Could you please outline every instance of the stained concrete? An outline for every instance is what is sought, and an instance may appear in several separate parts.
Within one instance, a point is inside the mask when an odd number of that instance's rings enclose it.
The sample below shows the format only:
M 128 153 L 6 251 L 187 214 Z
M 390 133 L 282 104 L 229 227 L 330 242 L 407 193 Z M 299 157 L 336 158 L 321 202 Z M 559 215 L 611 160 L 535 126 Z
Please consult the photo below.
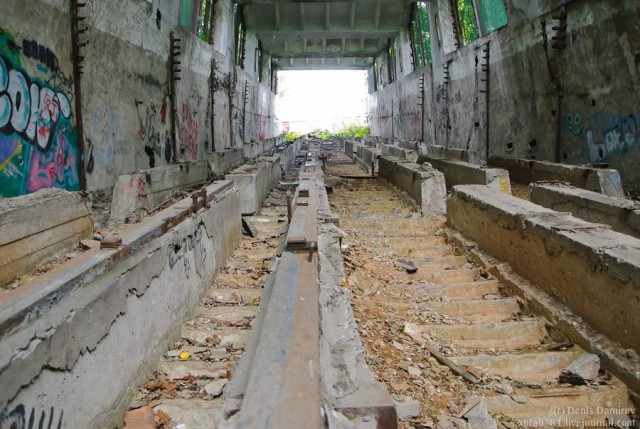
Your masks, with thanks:
M 464 184 L 483 184 L 496 191 L 508 194 L 511 194 L 511 185 L 508 171 L 500 168 L 489 168 L 469 163 L 464 161 L 435 158 L 427 156 L 423 159 L 444 174 L 448 191 L 454 186 Z
M 93 228 L 88 199 L 76 192 L 70 192 L 58 189 L 43 189 L 27 196 L 0 200 L 0 285 L 4 285 L 23 275 L 32 273 L 36 268 L 77 247 L 80 240 L 88 238 L 92 235 Z
M 206 187 L 208 194 L 216 197 L 209 207 L 188 218 L 165 234 L 161 232 L 167 221 L 191 207 L 191 199 L 186 199 L 144 221 L 135 228 L 121 233 L 124 248 L 114 250 L 96 250 L 87 252 L 86 256 L 74 259 L 17 290 L 17 296 L 4 295 L 0 303 L 1 316 L 0 382 L 3 386 L 0 400 L 4 405 L 3 413 L 10 413 L 24 406 L 27 412 L 43 403 L 57 415 L 64 413 L 64 427 L 106 427 L 118 424 L 133 392 L 132 387 L 146 376 L 146 372 L 179 334 L 180 321 L 192 311 L 213 275 L 229 256 L 240 237 L 240 201 L 230 182 L 219 182 Z
M 226 175 L 226 178 L 232 181 L 241 198 L 241 213 L 244 215 L 250 215 L 256 213 L 271 190 L 278 182 L 281 176 L 282 172 L 279 155 L 271 157 L 263 157 L 253 164 L 245 164 Z
M 531 194 L 531 202 L 558 211 L 569 212 L 575 216 L 590 222 L 607 224 L 614 230 L 640 238 L 640 204 L 628 199 L 610 196 L 600 193 L 567 186 L 550 184 L 534 184 Z

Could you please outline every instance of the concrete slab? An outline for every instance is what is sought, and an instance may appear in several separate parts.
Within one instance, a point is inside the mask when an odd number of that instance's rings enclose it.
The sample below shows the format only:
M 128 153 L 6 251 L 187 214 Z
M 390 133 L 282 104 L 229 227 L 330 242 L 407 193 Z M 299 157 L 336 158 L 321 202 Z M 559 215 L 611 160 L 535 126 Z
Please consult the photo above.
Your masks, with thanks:
M 488 162 L 490 166 L 508 170 L 512 181 L 526 184 L 538 181 L 560 181 L 567 182 L 576 187 L 616 197 L 624 197 L 621 179 L 617 170 L 596 168 L 580 165 L 564 164 L 520 158 L 508 158 L 492 155 Z
M 197 378 L 215 379 L 228 378 L 229 366 L 228 362 L 193 361 L 186 361 L 174 360 L 166 361 L 159 362 L 158 370 L 164 373 L 171 380 L 176 380 L 183 379 L 191 375 Z
M 204 309 L 200 309 L 197 313 L 197 317 L 205 318 L 217 324 L 225 326 L 246 326 L 255 316 L 257 312 L 257 306 L 247 307 L 217 307 Z
M 561 212 L 569 212 L 574 216 L 590 222 L 607 224 L 616 231 L 640 238 L 640 203 L 623 198 L 610 196 L 595 192 L 568 186 L 549 184 L 534 184 L 531 194 L 531 201 L 544 207 Z
M 511 194 L 511 186 L 509 178 L 509 173 L 507 170 L 498 168 L 490 168 L 483 166 L 473 164 L 459 160 L 442 159 L 427 156 L 425 160 L 435 168 L 443 173 L 446 181 L 447 190 L 449 190 L 454 186 L 464 184 L 478 184 L 485 185 L 494 190 L 501 193 Z
M 197 329 L 189 327 L 184 327 L 180 337 L 194 344 L 204 345 L 213 344 L 220 347 L 231 347 L 235 349 L 239 349 L 243 348 L 249 335 L 249 330 L 233 329 L 223 329 L 219 328 L 215 329 Z
M 214 300 L 214 302 L 222 304 L 242 304 L 251 305 L 257 299 L 259 299 L 262 293 L 262 289 L 212 289 L 210 288 L 207 295 Z
M 481 299 L 486 295 L 499 293 L 499 282 L 494 280 L 489 281 L 456 283 L 452 283 L 445 285 L 419 285 L 415 287 L 420 293 L 434 298 L 445 297 L 450 300 Z
M 508 299 L 488 300 L 463 300 L 429 303 L 429 307 L 434 309 L 437 312 L 452 318 L 458 319 L 465 323 L 493 323 L 511 320 L 515 314 L 519 312 L 520 308 L 516 299 L 510 298 Z

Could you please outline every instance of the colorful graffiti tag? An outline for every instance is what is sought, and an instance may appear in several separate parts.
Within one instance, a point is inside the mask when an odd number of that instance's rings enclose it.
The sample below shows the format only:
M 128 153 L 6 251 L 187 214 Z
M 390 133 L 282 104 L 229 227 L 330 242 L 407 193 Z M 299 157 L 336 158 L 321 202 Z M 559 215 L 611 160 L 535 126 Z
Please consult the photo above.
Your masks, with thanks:
M 36 191 L 43 188 L 55 187 L 79 191 L 77 133 L 72 121 L 72 112 L 69 99 L 65 93 L 30 75 L 23 68 L 19 49 L 12 36 L 0 28 L 0 197 L 12 197 Z
M 640 151 L 640 115 L 629 114 L 625 116 L 610 112 L 598 112 L 586 117 L 578 113 L 568 113 L 565 119 L 565 130 L 577 137 L 583 136 L 586 141 L 588 157 L 589 162 L 600 162 L 607 161 L 612 154 L 623 154 L 631 150 Z

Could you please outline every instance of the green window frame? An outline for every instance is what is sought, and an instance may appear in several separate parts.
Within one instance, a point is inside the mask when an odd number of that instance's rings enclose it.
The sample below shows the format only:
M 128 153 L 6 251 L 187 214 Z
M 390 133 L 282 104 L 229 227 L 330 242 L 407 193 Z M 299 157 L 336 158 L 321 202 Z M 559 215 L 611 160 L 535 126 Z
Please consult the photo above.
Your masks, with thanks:
M 214 8 L 216 0 L 201 0 L 199 7 L 199 12 L 198 16 L 197 23 L 196 35 L 203 41 L 207 43 L 211 43 L 212 39 L 213 28 Z
M 184 28 L 190 31 L 194 31 L 194 16 L 196 8 L 196 0 L 180 0 L 179 13 L 179 25 Z
M 411 19 L 409 28 L 413 58 L 414 69 L 427 65 L 432 63 L 431 40 L 431 33 L 430 31 L 428 7 L 427 2 L 417 2 L 412 5 Z
M 245 24 L 241 5 L 235 3 L 233 7 L 233 12 L 235 43 L 235 61 L 236 65 L 244 70 L 245 47 L 246 33 L 245 28 Z
M 451 0 L 451 5 L 455 22 L 458 44 L 466 45 L 504 26 L 508 23 L 507 11 L 503 0 Z

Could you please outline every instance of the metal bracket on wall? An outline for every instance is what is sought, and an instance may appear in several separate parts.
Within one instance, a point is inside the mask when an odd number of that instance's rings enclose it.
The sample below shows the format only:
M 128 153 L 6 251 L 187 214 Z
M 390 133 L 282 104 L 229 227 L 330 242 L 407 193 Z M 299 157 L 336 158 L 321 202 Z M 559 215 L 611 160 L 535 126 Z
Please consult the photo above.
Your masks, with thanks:
M 82 114 L 82 99 L 81 76 L 84 66 L 84 57 L 81 50 L 88 45 L 89 41 L 85 38 L 81 41 L 88 29 L 87 25 L 82 23 L 87 19 L 80 14 L 81 9 L 86 7 L 86 3 L 82 3 L 75 0 L 70 1 L 71 14 L 72 61 L 73 65 L 73 82 L 75 95 L 74 99 L 75 111 L 76 127 L 80 165 L 78 169 L 81 190 L 87 190 L 86 179 L 86 173 L 87 165 L 92 170 L 93 159 L 86 160 L 85 155 L 83 125 Z
M 177 60 L 181 53 L 180 39 L 174 36 L 174 32 L 170 32 L 170 37 L 169 69 L 170 91 L 171 115 L 171 124 L 172 146 L 173 153 L 171 162 L 176 163 L 178 158 L 177 147 L 177 110 L 175 82 L 180 80 L 181 67 L 180 69 L 181 61 Z
M 552 18 L 559 23 L 551 28 L 555 33 L 552 39 L 553 43 L 552 44 L 552 49 L 563 50 L 566 46 L 566 38 L 567 18 L 566 7 L 562 6 L 558 15 L 554 15 Z

